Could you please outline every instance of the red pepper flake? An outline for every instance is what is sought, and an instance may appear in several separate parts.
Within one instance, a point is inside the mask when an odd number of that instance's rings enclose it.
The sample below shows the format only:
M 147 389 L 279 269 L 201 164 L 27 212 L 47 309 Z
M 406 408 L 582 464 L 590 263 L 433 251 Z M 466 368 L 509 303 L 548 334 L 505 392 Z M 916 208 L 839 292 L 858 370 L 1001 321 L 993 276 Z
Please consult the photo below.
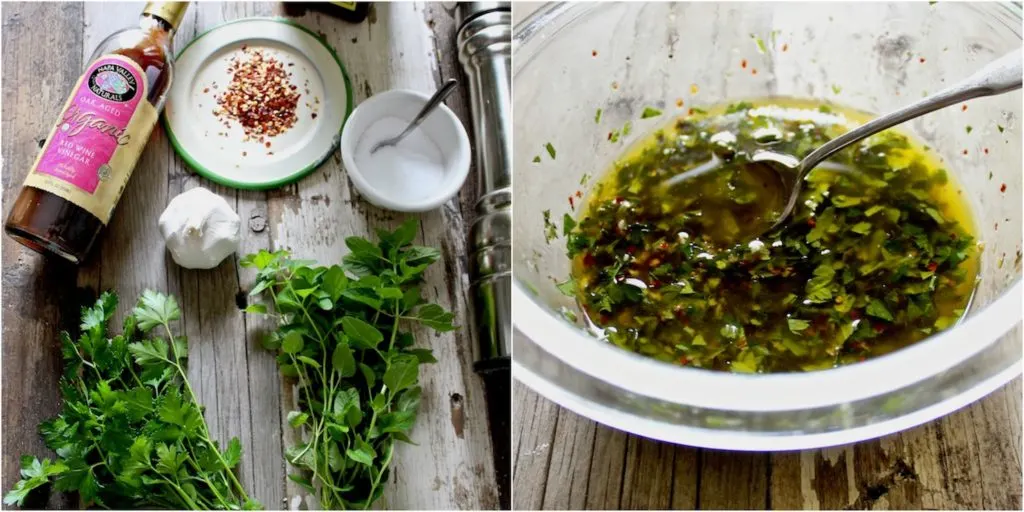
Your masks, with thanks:
M 626 252 L 631 255 L 635 253 L 637 249 L 637 247 L 635 246 L 629 246 L 628 248 L 627 246 Z
M 611 140 L 613 135 L 613 133 L 608 131 L 607 140 Z
M 815 227 L 816 225 L 816 221 L 814 217 L 809 217 L 807 220 L 807 224 L 812 227 Z
M 964 149 L 962 152 L 963 155 L 968 155 L 968 149 Z
M 931 272 L 934 272 L 938 267 L 938 266 L 937 262 L 931 261 L 927 266 L 927 270 Z
M 752 75 L 756 75 L 758 71 L 757 70 L 755 67 L 753 70 L 752 68 Z
M 882 333 L 886 330 L 886 326 L 884 324 L 878 323 L 877 322 L 872 324 L 872 328 L 874 329 L 876 333 Z
M 963 111 L 967 111 L 968 107 L 967 104 L 963 104 L 961 110 Z
M 592 56 L 595 57 L 599 54 L 598 53 L 596 50 L 592 50 Z
M 983 148 L 983 153 L 987 155 L 988 153 L 989 155 L 989 149 L 987 148 Z
M 665 241 L 661 241 L 659 245 L 659 249 L 663 250 L 667 250 L 669 246 L 667 242 Z
M 861 318 L 861 315 L 859 311 L 855 309 L 851 309 L 853 310 L 850 310 L 849 315 L 853 320 L 857 320 Z
M 270 148 L 272 144 L 270 143 L 272 142 L 268 141 L 265 143 L 265 147 L 268 148 Z
M 788 43 L 784 43 L 782 47 L 782 51 L 784 52 L 788 51 L 789 45 L 788 47 Z
M 1002 183 L 1000 187 L 1000 191 L 1001 193 L 1005 193 L 1007 186 L 1005 183 Z
M 926 60 L 924 57 L 920 57 L 919 60 L 919 62 L 923 64 L 924 62 L 925 64 Z
M 568 196 L 568 201 L 570 205 L 571 209 L 575 209 L 574 201 L 574 197 L 571 195 Z
M 590 253 L 586 253 L 583 257 L 582 262 L 585 267 L 590 267 L 596 264 L 596 258 Z
M 682 356 L 681 358 L 680 356 L 679 363 L 682 365 L 688 365 L 690 361 L 686 356 Z
M 210 89 L 209 87 L 205 87 L 203 91 L 204 93 L 208 93 Z
M 621 204 L 624 200 L 625 199 L 621 196 L 617 196 L 616 198 L 615 196 L 614 203 L 617 204 Z
M 575 193 L 575 197 L 580 198 L 582 198 L 582 192 L 579 190 L 578 189 Z
M 688 115 L 691 115 L 691 117 L 694 113 L 694 109 L 692 108 L 691 107 L 688 111 Z
M 661 285 L 660 281 L 656 280 L 652 280 L 649 284 L 649 287 L 653 288 L 657 288 L 661 286 Z
M 240 123 L 247 137 L 275 136 L 292 127 L 297 120 L 296 109 L 300 95 L 289 91 L 297 89 L 295 85 L 290 85 L 282 62 L 260 50 L 246 52 L 247 60 L 239 63 L 225 92 L 217 98 L 217 103 L 228 117 Z
M 746 69 L 748 64 L 748 62 L 746 59 L 742 59 L 741 62 L 741 68 Z

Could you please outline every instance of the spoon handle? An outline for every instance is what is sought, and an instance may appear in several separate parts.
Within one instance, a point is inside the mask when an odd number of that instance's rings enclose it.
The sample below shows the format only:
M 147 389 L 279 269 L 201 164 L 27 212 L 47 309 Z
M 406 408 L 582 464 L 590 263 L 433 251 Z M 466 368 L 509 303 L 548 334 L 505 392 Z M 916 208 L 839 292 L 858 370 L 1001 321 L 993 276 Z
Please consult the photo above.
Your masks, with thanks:
M 1022 51 L 1018 49 L 989 64 L 969 77 L 939 92 L 900 109 L 872 120 L 831 140 L 807 155 L 801 164 L 802 170 L 809 170 L 845 147 L 886 129 L 912 119 L 939 109 L 974 98 L 1002 94 L 1022 87 Z
M 453 78 L 448 80 L 430 99 L 402 133 L 395 137 L 395 141 L 403 139 L 409 133 L 421 124 L 426 117 L 433 111 L 436 106 L 445 100 L 448 95 L 452 92 L 457 84 L 457 80 Z

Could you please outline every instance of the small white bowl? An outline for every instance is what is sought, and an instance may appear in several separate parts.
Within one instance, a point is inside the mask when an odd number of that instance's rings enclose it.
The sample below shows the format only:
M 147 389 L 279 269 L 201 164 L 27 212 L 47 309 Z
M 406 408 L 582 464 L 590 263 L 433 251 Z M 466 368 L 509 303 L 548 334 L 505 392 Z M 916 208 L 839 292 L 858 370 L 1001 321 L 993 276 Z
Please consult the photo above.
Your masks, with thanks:
M 365 176 L 374 169 L 360 169 L 355 162 L 356 148 L 364 134 L 377 121 L 391 116 L 410 122 L 427 102 L 430 96 L 410 90 L 390 90 L 373 96 L 358 105 L 346 122 L 341 135 L 340 146 L 343 163 L 353 183 L 363 197 L 375 205 L 387 209 L 405 212 L 424 212 L 437 208 L 457 194 L 468 176 L 471 152 L 467 133 L 458 117 L 444 104 L 438 106 L 416 129 L 433 141 L 441 152 L 444 171 L 440 183 L 435 184 L 435 190 L 429 196 L 412 200 L 397 197 L 396 192 L 386 187 L 371 185 Z

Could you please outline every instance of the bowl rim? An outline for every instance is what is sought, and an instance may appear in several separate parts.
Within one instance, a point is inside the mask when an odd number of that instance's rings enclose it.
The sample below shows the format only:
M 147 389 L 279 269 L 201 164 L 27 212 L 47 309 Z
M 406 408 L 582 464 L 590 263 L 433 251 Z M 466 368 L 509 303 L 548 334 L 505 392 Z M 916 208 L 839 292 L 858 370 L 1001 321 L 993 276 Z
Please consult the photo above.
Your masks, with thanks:
M 360 115 L 365 116 L 367 111 L 374 106 L 399 97 L 412 98 L 426 105 L 431 96 L 418 91 L 406 89 L 392 89 L 374 95 L 357 105 L 346 122 L 339 144 L 345 169 L 359 193 L 372 203 L 381 207 L 400 212 L 425 212 L 438 208 L 457 195 L 468 177 L 471 151 L 467 132 L 458 117 L 443 102 L 438 106 L 434 113 L 442 113 L 445 123 L 449 125 L 456 138 L 454 147 L 447 154 L 450 159 L 446 169 L 453 174 L 447 186 L 439 188 L 434 195 L 415 202 L 399 202 L 382 191 L 372 186 L 364 177 L 354 160 L 353 154 L 363 132 L 355 133 L 351 126 L 359 125 Z
M 759 374 L 741 374 L 677 366 L 631 352 L 601 341 L 534 300 L 534 296 L 518 278 L 512 289 L 513 326 L 531 341 L 571 367 L 626 391 L 668 402 L 712 409 L 757 412 L 787 411 L 849 403 L 884 394 L 915 384 L 950 369 L 993 344 L 1021 321 L 1024 285 L 1019 274 L 999 296 L 954 326 L 897 351 L 859 363 L 821 371 Z M 519 22 L 513 29 L 513 57 L 550 20 L 570 13 L 567 23 L 589 11 L 597 5 L 549 2 Z M 521 67 L 514 64 L 513 83 Z M 987 341 L 964 344 L 978 339 Z M 1019 9 L 1012 13 L 1019 17 Z

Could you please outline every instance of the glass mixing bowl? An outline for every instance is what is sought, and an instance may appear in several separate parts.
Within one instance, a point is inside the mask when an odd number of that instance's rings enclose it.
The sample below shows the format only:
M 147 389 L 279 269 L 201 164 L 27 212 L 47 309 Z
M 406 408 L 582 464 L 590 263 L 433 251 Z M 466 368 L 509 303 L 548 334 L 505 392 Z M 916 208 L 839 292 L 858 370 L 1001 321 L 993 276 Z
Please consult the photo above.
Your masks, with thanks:
M 960 324 L 907 348 L 858 364 L 818 372 L 747 375 L 678 367 L 625 351 L 590 336 L 580 320 L 572 323 L 563 312 L 578 311 L 577 304 L 554 287 L 570 274 L 563 239 L 546 240 L 542 211 L 558 226 L 584 174 L 603 174 L 624 149 L 669 121 L 668 115 L 641 121 L 640 114 L 647 105 L 676 115 L 691 107 L 749 98 L 784 96 L 824 100 L 867 112 L 884 113 L 940 89 L 1022 45 L 1020 6 L 992 3 L 581 3 L 546 5 L 514 27 L 514 135 L 514 374 L 519 380 L 555 402 L 610 426 L 658 439 L 711 448 L 773 450 L 821 447 L 876 437 L 928 421 L 983 397 L 1021 373 L 1021 294 L 1022 195 L 1021 92 L 979 99 L 922 117 L 901 127 L 935 148 L 970 200 L 983 249 L 978 289 L 972 306 Z M 632 120 L 633 130 L 618 143 L 608 141 L 608 132 Z M 551 159 L 544 146 L 550 141 L 557 154 Z M 600 124 L 594 123 L 597 108 L 603 111 Z

